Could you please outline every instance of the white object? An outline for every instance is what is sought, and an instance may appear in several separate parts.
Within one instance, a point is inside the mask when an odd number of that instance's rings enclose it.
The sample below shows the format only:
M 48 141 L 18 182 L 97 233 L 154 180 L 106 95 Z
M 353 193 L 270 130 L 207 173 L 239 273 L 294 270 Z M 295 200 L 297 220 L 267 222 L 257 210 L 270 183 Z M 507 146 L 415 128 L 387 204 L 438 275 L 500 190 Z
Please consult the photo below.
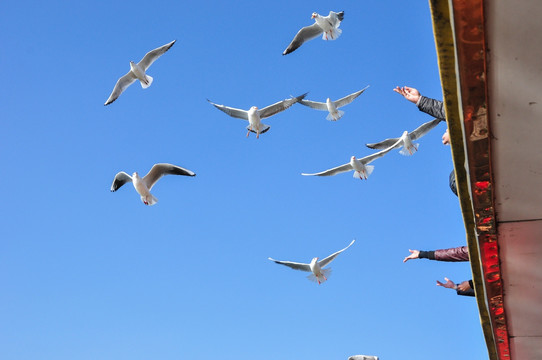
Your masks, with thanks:
M 339 26 L 344 17 L 344 11 L 337 13 L 330 11 L 329 16 L 322 16 L 314 12 L 311 18 L 315 20 L 315 23 L 309 26 L 304 27 L 297 33 L 292 41 L 283 53 L 283 55 L 289 54 L 297 49 L 305 42 L 313 39 L 322 34 L 322 38 L 325 40 L 335 40 L 341 35 L 342 31 Z
M 262 123 L 261 120 L 269 117 L 287 109 L 297 102 L 303 99 L 307 93 L 305 94 L 280 101 L 276 103 L 260 109 L 253 105 L 248 111 L 244 110 L 216 104 L 209 100 L 207 101 L 220 110 L 232 117 L 246 120 L 250 123 L 247 127 L 247 138 L 251 132 L 256 133 L 258 139 L 260 134 L 267 132 L 271 126 Z
M 365 91 L 369 86 L 368 86 L 361 90 L 346 96 L 338 100 L 333 101 L 329 98 L 327 98 L 325 103 L 321 102 L 317 102 L 303 99 L 299 103 L 317 110 L 328 111 L 329 113 L 325 119 L 332 121 L 337 121 L 344 115 L 344 111 L 338 109 L 350 103 Z
M 322 269 L 332 261 L 342 252 L 349 248 L 356 240 L 352 240 L 352 242 L 348 246 L 341 250 L 336 252 L 318 262 L 318 257 L 313 258 L 309 264 L 286 261 L 280 261 L 269 258 L 268 259 L 275 262 L 275 263 L 284 265 L 296 270 L 299 270 L 308 272 L 312 272 L 312 274 L 306 277 L 310 280 L 317 282 L 320 284 L 327 280 L 331 272 L 331 268 Z
M 442 121 L 442 119 L 438 119 L 436 118 L 421 125 L 417 128 L 411 132 L 404 131 L 400 138 L 390 138 L 377 143 L 366 144 L 367 147 L 374 149 L 383 149 L 392 146 L 394 147 L 392 148 L 403 147 L 400 151 L 401 154 L 407 156 L 413 155 L 418 149 L 419 144 L 412 142 L 419 139 L 428 133 L 432 129 Z
M 354 171 L 353 177 L 362 180 L 367 179 L 374 169 L 374 166 L 368 164 L 377 159 L 383 156 L 387 153 L 393 149 L 397 147 L 402 138 L 400 138 L 396 143 L 389 147 L 371 155 L 358 159 L 354 156 L 351 157 L 350 162 L 318 173 L 302 173 L 302 175 L 307 176 L 332 176 L 341 173 L 349 171 Z
M 118 80 L 111 94 L 104 105 L 107 105 L 113 102 L 121 95 L 124 90 L 137 80 L 140 80 L 141 85 L 144 89 L 150 86 L 153 82 L 153 78 L 146 74 L 146 70 L 152 65 L 152 63 L 172 47 L 176 40 L 151 51 L 146 54 L 139 63 L 130 62 L 130 71 Z
M 148 173 L 143 177 L 142 179 L 136 171 L 131 176 L 124 172 L 117 173 L 111 187 L 111 191 L 115 192 L 127 182 L 132 182 L 136 190 L 141 197 L 141 201 L 146 205 L 152 205 L 156 204 L 158 200 L 149 192 L 158 180 L 165 175 L 174 175 L 195 176 L 196 174 L 191 171 L 175 165 L 164 163 L 160 163 L 154 165 Z
M 349 357 L 348 360 L 377 360 L 379 359 L 378 356 L 364 355 L 354 355 Z

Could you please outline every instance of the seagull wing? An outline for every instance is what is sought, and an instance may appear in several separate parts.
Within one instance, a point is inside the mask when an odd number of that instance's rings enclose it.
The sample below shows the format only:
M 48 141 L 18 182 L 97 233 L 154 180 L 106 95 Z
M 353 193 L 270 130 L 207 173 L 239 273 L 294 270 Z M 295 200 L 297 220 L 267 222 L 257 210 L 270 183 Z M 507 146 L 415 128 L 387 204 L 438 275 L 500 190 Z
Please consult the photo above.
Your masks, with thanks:
M 323 29 L 316 23 L 312 24 L 312 25 L 304 27 L 297 33 L 292 41 L 284 51 L 282 55 L 286 55 L 294 51 L 298 48 L 305 42 L 313 39 L 323 33 Z
M 337 27 L 339 26 L 341 21 L 343 21 L 344 17 L 344 11 L 337 13 L 330 11 L 330 12 L 327 17 L 332 25 L 335 27 Z
M 328 111 L 326 103 L 318 102 L 307 100 L 302 100 L 298 102 L 301 104 L 310 107 L 314 109 L 325 111 Z
M 137 78 L 132 72 L 133 71 L 129 71 L 129 72 L 120 78 L 119 79 L 116 84 L 112 92 L 107 100 L 104 105 L 107 105 L 113 102 L 121 95 L 123 91 L 133 83 Z
M 325 258 L 320 261 L 319 262 L 319 266 L 322 268 L 327 265 L 332 261 L 334 260 L 336 256 L 350 247 L 355 241 L 354 239 L 348 246 L 343 249 L 336 252 Z
M 396 143 L 399 138 L 388 138 L 390 139 L 386 139 L 380 142 L 374 143 L 366 144 L 367 147 L 374 149 L 386 149 Z
M 388 153 L 390 151 L 398 147 L 402 144 L 403 139 L 401 136 L 395 143 L 385 149 L 378 152 L 362 158 L 358 159 L 361 162 L 365 165 L 366 165 L 370 163 L 376 159 L 381 157 Z
M 365 91 L 369 86 L 368 86 L 361 90 L 346 96 L 334 102 L 335 106 L 338 108 L 339 108 L 351 103 L 351 102 Z
M 224 112 L 230 116 L 248 121 L 248 111 L 247 111 L 240 109 L 224 106 L 226 105 L 222 105 L 216 104 L 214 103 L 209 100 L 206 100 L 218 109 Z
M 162 55 L 171 48 L 176 41 L 175 39 L 174 41 L 153 50 L 147 53 L 138 64 L 140 66 L 146 71 L 153 63 L 155 61 Z
M 174 175 L 195 176 L 195 173 L 187 169 L 182 168 L 182 167 L 170 164 L 164 163 L 160 163 L 154 165 L 148 173 L 144 176 L 143 180 L 150 191 L 155 183 L 162 177 L 169 174 Z
M 124 172 L 121 172 L 117 173 L 111 186 L 111 192 L 115 192 L 116 191 L 126 183 L 128 182 L 132 182 L 132 180 L 131 176 Z
M 438 119 L 436 118 L 423 124 L 410 133 L 411 140 L 416 140 L 422 137 L 442 121 L 442 119 Z
M 281 261 L 275 260 L 271 258 L 267 258 L 272 261 L 273 261 L 278 264 L 284 265 L 296 270 L 299 270 L 309 272 L 311 271 L 310 266 L 309 264 L 300 263 L 287 261 Z
M 276 103 L 263 108 L 259 110 L 259 114 L 261 119 L 267 118 L 278 113 L 287 109 L 297 102 L 303 99 L 307 94 L 306 92 L 305 94 L 280 101 Z
M 343 165 L 330 169 L 317 173 L 308 174 L 306 173 L 302 173 L 302 175 L 307 176 L 332 176 L 341 173 L 353 170 L 353 169 L 350 163 L 348 163 Z

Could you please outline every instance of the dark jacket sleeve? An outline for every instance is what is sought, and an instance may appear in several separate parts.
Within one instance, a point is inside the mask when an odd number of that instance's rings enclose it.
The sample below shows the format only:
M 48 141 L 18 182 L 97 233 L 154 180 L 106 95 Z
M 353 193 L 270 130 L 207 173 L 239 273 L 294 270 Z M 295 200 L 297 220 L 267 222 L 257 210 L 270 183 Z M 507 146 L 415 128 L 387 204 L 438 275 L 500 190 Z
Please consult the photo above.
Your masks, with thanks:
M 461 246 L 463 247 L 451 248 L 447 249 L 435 250 L 434 255 L 435 260 L 442 261 L 449 261 L 454 262 L 465 261 L 469 261 L 469 257 L 468 250 L 467 246 Z
M 436 118 L 444 120 L 446 119 L 444 107 L 443 102 L 438 100 L 432 99 L 422 96 L 421 96 L 419 101 L 417 105 L 420 111 L 424 112 Z
M 426 258 L 431 260 L 444 261 L 456 262 L 463 261 L 469 261 L 468 249 L 466 245 L 461 247 L 453 248 L 436 250 L 432 251 L 420 251 L 419 258 Z

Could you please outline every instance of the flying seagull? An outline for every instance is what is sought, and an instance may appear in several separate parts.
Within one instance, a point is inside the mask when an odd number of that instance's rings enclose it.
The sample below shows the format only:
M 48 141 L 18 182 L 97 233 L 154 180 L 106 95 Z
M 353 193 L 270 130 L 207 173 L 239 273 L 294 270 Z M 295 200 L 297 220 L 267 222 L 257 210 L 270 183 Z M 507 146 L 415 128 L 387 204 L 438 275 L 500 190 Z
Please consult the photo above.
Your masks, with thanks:
M 387 139 L 377 143 L 366 144 L 367 147 L 374 149 L 383 149 L 392 146 L 395 148 L 398 147 L 404 147 L 399 151 L 403 155 L 409 156 L 414 154 L 418 149 L 419 144 L 412 142 L 421 138 L 442 121 L 442 119 L 437 119 L 437 118 L 421 125 L 416 129 L 412 132 L 404 131 L 400 138 L 393 138 Z
M 191 171 L 175 165 L 164 163 L 154 164 L 148 173 L 143 177 L 142 179 L 136 171 L 131 176 L 124 172 L 117 173 L 111 187 L 111 191 L 114 192 L 128 182 L 132 182 L 136 190 L 141 197 L 141 201 L 146 205 L 152 205 L 156 204 L 158 200 L 149 192 L 158 180 L 165 175 L 174 175 L 195 176 L 196 174 Z
M 373 165 L 367 165 L 376 159 L 381 157 L 398 146 L 400 139 L 390 147 L 368 156 L 358 159 L 354 156 L 351 157 L 350 162 L 337 167 L 333 168 L 317 173 L 308 174 L 303 172 L 302 175 L 309 176 L 332 176 L 341 173 L 354 170 L 353 178 L 363 179 L 367 179 L 374 169 Z
M 115 101 L 127 87 L 137 80 L 139 80 L 143 89 L 150 86 L 153 82 L 153 78 L 145 73 L 146 71 L 153 63 L 157 59 L 172 47 L 176 40 L 174 41 L 148 52 L 138 64 L 130 60 L 130 71 L 118 80 L 111 94 L 104 105 L 107 105 Z
M 366 355 L 353 355 L 348 358 L 348 360 L 377 360 L 379 359 L 378 356 Z
M 369 86 L 368 86 L 361 90 L 346 96 L 338 100 L 333 101 L 328 97 L 325 103 L 321 102 L 317 102 L 303 99 L 299 103 L 317 110 L 328 111 L 329 113 L 325 119 L 332 121 L 337 121 L 344 115 L 344 111 L 338 109 L 350 103 L 365 91 Z
M 232 117 L 241 119 L 248 120 L 249 124 L 247 127 L 247 138 L 251 132 L 256 133 L 258 139 L 260 134 L 267 132 L 271 126 L 262 123 L 261 120 L 269 117 L 287 109 L 297 102 L 303 99 L 307 94 L 306 92 L 305 94 L 280 101 L 276 103 L 260 109 L 253 105 L 248 111 L 244 110 L 216 104 L 207 99 L 207 101 L 220 110 Z
M 304 27 L 299 31 L 283 53 L 284 56 L 294 51 L 298 48 L 305 42 L 313 39 L 322 34 L 322 38 L 325 40 L 334 40 L 338 38 L 342 32 L 342 30 L 338 28 L 344 17 L 344 11 L 337 13 L 330 11 L 329 16 L 322 16 L 314 12 L 311 18 L 315 19 L 315 23 L 309 26 Z
M 321 269 L 332 261 L 342 252 L 349 248 L 355 241 L 354 239 L 347 247 L 341 250 L 336 252 L 318 262 L 318 257 L 313 258 L 309 264 L 292 262 L 288 261 L 280 261 L 269 258 L 268 259 L 275 262 L 275 263 L 284 265 L 296 270 L 299 270 L 308 272 L 312 272 L 312 274 L 306 277 L 310 280 L 317 282 L 320 284 L 325 281 L 326 281 L 331 272 L 331 268 Z

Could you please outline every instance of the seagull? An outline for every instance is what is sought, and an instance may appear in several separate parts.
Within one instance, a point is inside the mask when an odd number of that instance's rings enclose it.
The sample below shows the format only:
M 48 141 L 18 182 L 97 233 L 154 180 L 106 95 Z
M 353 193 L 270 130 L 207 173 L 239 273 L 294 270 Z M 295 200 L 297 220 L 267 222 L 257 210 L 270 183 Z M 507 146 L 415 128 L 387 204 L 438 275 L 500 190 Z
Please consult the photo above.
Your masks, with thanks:
M 325 40 L 334 40 L 338 38 L 342 32 L 342 30 L 338 28 L 344 17 L 344 11 L 337 13 L 330 11 L 328 16 L 322 16 L 314 12 L 311 18 L 315 19 L 315 23 L 309 26 L 304 27 L 297 33 L 292 41 L 283 53 L 284 56 L 294 51 L 298 48 L 305 42 L 313 39 L 322 34 L 322 38 Z
M 130 60 L 130 71 L 118 80 L 111 94 L 104 105 L 107 105 L 115 101 L 127 87 L 137 80 L 139 80 L 143 89 L 145 89 L 151 85 L 153 81 L 153 78 L 145 73 L 146 71 L 153 63 L 157 59 L 172 47 L 176 40 L 174 41 L 148 52 L 138 64 Z
M 393 145 L 395 147 L 403 147 L 400 151 L 401 154 L 407 156 L 413 155 L 418 149 L 419 144 L 412 142 L 421 138 L 442 121 L 442 119 L 434 119 L 423 124 L 413 131 L 409 133 L 408 131 L 404 131 L 400 138 L 392 138 L 376 143 L 366 144 L 367 147 L 374 149 L 383 149 Z
M 250 121 L 247 127 L 247 138 L 251 132 L 255 132 L 258 139 L 259 135 L 268 131 L 270 126 L 262 123 L 261 120 L 269 117 L 287 109 L 297 102 L 303 99 L 307 94 L 306 92 L 305 94 L 280 101 L 276 103 L 260 109 L 253 105 L 248 111 L 216 104 L 207 99 L 207 101 L 220 110 L 233 117 Z
M 329 113 L 325 119 L 332 121 L 337 121 L 344 115 L 344 111 L 338 109 L 350 103 L 365 91 L 369 86 L 368 86 L 361 90 L 346 96 L 338 100 L 334 101 L 327 97 L 326 103 L 318 102 L 307 100 L 301 100 L 299 103 L 317 110 L 328 111 Z
M 124 172 L 117 173 L 111 187 L 111 192 L 115 192 L 127 182 L 132 182 L 136 190 L 141 197 L 141 201 L 146 205 L 152 205 L 156 204 L 158 200 L 149 192 L 158 180 L 165 175 L 174 175 L 195 176 L 196 174 L 191 171 L 175 165 L 164 163 L 159 163 L 154 165 L 148 173 L 143 177 L 142 179 L 136 171 L 131 176 Z
M 284 265 L 296 270 L 299 270 L 308 272 L 312 272 L 312 274 L 306 277 L 310 280 L 317 282 L 320 284 L 325 281 L 326 281 L 331 272 L 331 268 L 321 269 L 332 261 L 342 252 L 349 248 L 356 240 L 352 240 L 352 241 L 348 246 L 341 250 L 334 253 L 320 261 L 317 260 L 320 259 L 316 257 L 311 260 L 310 264 L 292 262 L 288 261 L 280 261 L 269 258 L 268 259 L 275 262 L 275 263 Z
M 399 139 L 396 143 L 389 147 L 371 155 L 358 159 L 354 156 L 351 157 L 350 162 L 337 167 L 333 168 L 317 173 L 308 174 L 303 172 L 302 175 L 307 176 L 332 176 L 341 173 L 349 171 L 354 170 L 353 178 L 362 179 L 367 179 L 374 169 L 373 165 L 367 165 L 376 159 L 381 157 L 393 149 L 397 147 L 401 139 Z
M 379 359 L 378 356 L 366 355 L 353 355 L 348 358 L 348 360 L 377 360 Z

